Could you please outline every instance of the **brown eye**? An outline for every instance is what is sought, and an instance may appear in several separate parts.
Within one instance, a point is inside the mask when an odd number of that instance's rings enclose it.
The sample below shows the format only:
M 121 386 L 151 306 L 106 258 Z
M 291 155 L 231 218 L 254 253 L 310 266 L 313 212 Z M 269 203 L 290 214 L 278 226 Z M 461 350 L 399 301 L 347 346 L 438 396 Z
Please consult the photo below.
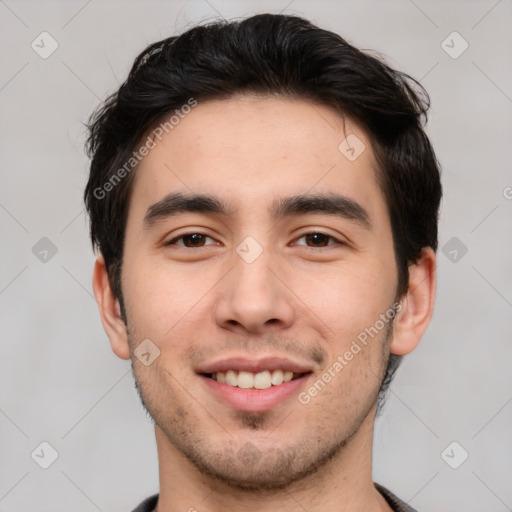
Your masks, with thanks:
M 171 240 L 164 245 L 168 246 L 175 245 L 188 248 L 201 247 L 205 246 L 206 239 L 213 240 L 209 236 L 199 233 L 191 233 L 189 234 L 182 235 Z
M 203 246 L 205 241 L 206 236 L 196 233 L 193 234 L 185 235 L 181 238 L 183 238 L 184 245 L 188 247 L 192 247 Z
M 331 237 L 322 233 L 311 233 L 313 234 L 309 234 L 305 235 L 306 239 L 307 242 L 312 244 L 316 247 L 321 246 L 321 247 L 326 246 L 329 244 L 329 239 L 333 237 Z
M 334 245 L 342 243 L 330 235 L 320 232 L 313 232 L 305 234 L 298 238 L 298 240 L 304 239 L 306 243 L 299 243 L 296 245 L 305 245 L 309 247 L 316 248 L 320 248 Z

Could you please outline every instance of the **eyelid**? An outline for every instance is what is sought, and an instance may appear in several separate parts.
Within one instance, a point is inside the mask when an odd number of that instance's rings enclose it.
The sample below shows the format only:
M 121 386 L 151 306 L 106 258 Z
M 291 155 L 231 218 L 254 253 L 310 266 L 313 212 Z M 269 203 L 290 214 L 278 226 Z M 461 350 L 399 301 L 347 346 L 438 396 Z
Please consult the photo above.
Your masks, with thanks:
M 207 234 L 200 231 L 192 231 L 183 233 L 170 239 L 170 240 L 163 242 L 163 246 L 177 245 L 178 247 L 182 247 L 186 249 L 194 249 L 194 247 L 188 247 L 183 244 L 177 244 L 176 241 L 185 238 L 183 237 L 194 235 L 194 234 L 204 236 L 202 237 L 209 238 L 215 241 L 215 243 L 206 245 L 218 245 L 219 243 L 211 236 Z M 206 247 L 204 246 L 199 246 L 195 249 Z
M 293 239 L 296 241 L 301 239 L 309 235 L 316 234 L 320 234 L 332 239 L 335 243 L 320 247 L 308 246 L 305 244 L 297 244 L 302 245 L 310 249 L 322 249 L 326 247 L 331 247 L 337 244 L 340 245 L 346 245 L 346 242 L 340 239 L 335 236 L 320 229 L 314 229 L 309 231 L 308 231 L 301 234 Z
M 163 243 L 164 246 L 176 245 L 186 249 L 199 249 L 211 245 L 219 245 L 219 242 L 217 241 L 211 236 L 201 231 L 197 230 L 195 231 L 191 231 L 180 234 Z M 331 234 L 320 229 L 312 229 L 302 233 L 294 238 L 295 242 L 309 235 L 320 234 L 327 237 L 335 243 L 329 243 L 325 246 L 316 247 L 303 244 L 295 244 L 306 247 L 309 249 L 323 249 L 327 247 L 331 247 L 337 245 L 346 245 L 348 243 Z M 187 236 L 194 235 L 194 234 L 209 238 L 215 242 L 214 244 L 210 244 L 194 247 L 188 247 L 183 244 L 177 244 L 176 242 Z

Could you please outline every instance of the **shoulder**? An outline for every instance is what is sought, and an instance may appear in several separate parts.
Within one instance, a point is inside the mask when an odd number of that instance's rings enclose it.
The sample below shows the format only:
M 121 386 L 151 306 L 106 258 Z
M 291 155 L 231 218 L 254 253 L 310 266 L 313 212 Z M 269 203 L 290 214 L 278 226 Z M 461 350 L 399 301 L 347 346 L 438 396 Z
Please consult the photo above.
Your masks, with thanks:
M 158 499 L 159 496 L 160 495 L 156 494 L 146 499 L 135 508 L 132 512 L 153 512 L 153 511 L 156 506 Z
M 388 489 L 377 483 L 374 483 L 375 487 L 384 497 L 388 503 L 392 508 L 394 512 L 417 512 L 417 511 L 401 500 L 390 491 Z

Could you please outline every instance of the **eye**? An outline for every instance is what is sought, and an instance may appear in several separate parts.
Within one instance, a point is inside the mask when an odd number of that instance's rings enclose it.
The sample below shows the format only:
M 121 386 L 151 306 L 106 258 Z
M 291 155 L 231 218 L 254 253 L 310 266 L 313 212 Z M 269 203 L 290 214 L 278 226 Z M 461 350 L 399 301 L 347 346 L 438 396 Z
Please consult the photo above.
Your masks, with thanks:
M 306 244 L 298 243 L 296 245 L 305 245 L 309 247 L 316 248 L 320 248 L 338 244 L 342 244 L 344 243 L 332 236 L 322 232 L 310 232 L 312 233 L 307 233 L 299 237 L 297 240 L 305 239 Z M 334 243 L 329 243 L 331 241 Z
M 207 244 L 206 241 L 208 239 L 212 241 L 214 246 L 219 244 L 211 237 L 202 233 L 195 232 L 181 235 L 170 240 L 163 245 L 168 246 L 176 246 L 188 248 L 198 248 L 213 244 Z M 313 248 L 321 248 L 338 244 L 344 244 L 342 242 L 331 235 L 321 232 L 311 232 L 300 236 L 297 240 L 296 245 L 304 245 Z M 304 239 L 305 243 L 300 243 L 299 241 Z
M 206 239 L 214 240 L 212 238 L 204 234 L 200 233 L 188 233 L 190 234 L 185 234 L 170 240 L 163 245 L 167 246 L 176 245 L 182 247 L 190 248 L 201 247 L 205 246 Z M 179 240 L 182 243 L 178 243 Z M 214 241 L 216 245 L 218 243 Z

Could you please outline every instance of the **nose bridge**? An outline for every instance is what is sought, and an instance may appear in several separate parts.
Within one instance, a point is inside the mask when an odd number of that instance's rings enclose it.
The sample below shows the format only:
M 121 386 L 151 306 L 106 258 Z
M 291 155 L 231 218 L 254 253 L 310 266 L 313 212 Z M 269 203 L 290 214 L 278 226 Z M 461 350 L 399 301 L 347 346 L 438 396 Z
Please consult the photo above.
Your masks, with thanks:
M 241 243 L 236 250 L 236 255 L 233 262 L 234 266 L 231 285 L 231 293 L 234 299 L 243 301 L 246 303 L 245 307 L 255 306 L 262 307 L 259 302 L 265 300 L 269 308 L 276 295 L 274 277 L 270 269 L 271 263 L 271 255 L 269 250 L 260 246 L 256 247 L 253 241 L 248 240 Z
M 293 319 L 293 307 L 283 285 L 274 274 L 275 272 L 271 251 L 264 248 L 250 239 L 246 239 L 236 249 L 236 254 L 233 254 L 233 267 L 228 280 L 226 280 L 217 309 L 217 322 L 225 327 L 234 325 L 243 327 L 249 331 L 258 331 L 278 324 L 282 328 L 289 325 Z

